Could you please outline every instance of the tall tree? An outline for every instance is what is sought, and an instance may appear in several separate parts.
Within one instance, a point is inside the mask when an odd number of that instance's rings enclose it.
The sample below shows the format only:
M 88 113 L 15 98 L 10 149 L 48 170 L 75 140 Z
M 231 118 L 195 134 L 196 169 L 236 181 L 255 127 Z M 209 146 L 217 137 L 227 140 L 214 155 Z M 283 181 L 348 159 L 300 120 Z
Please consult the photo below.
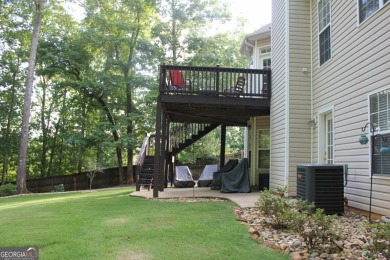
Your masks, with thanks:
M 105 85 L 102 93 L 106 93 L 107 99 L 102 96 L 95 97 L 106 112 L 109 122 L 114 126 L 123 121 L 119 118 L 115 120 L 114 110 L 109 108 L 109 99 L 115 99 L 124 101 L 125 122 L 126 130 L 121 139 L 125 143 L 127 150 L 127 157 L 128 169 L 126 177 L 122 174 L 120 164 L 120 182 L 128 181 L 132 171 L 134 143 L 134 134 L 133 136 L 135 111 L 134 110 L 134 92 L 137 85 L 136 68 L 137 70 L 136 58 L 142 45 L 139 40 L 148 38 L 152 20 L 155 12 L 155 1 L 151 0 L 138 0 L 134 1 L 122 0 L 88 0 L 86 3 L 86 14 L 85 24 L 87 31 L 86 35 L 88 41 L 92 44 L 96 52 L 100 52 L 99 59 L 103 58 L 104 62 L 100 71 L 97 71 L 100 79 Z M 113 132 L 115 141 L 118 142 L 117 150 L 117 154 L 119 165 L 121 159 L 120 140 L 119 131 Z M 125 101 L 117 90 L 126 92 Z M 118 129 L 121 127 L 114 127 Z
M 0 60 L 1 64 L 0 75 L 0 122 L 1 126 L 0 143 L 0 156 L 2 156 L 2 173 L 1 180 L 2 184 L 10 180 L 7 176 L 14 176 L 16 167 L 18 144 L 19 142 L 21 114 L 22 87 L 25 83 L 26 71 L 23 65 L 27 60 L 27 55 L 25 50 L 30 43 L 31 39 L 31 34 L 28 30 L 31 24 L 26 22 L 31 16 L 30 7 L 29 3 L 25 4 L 16 3 L 16 2 L 0 0 L 0 34 Z
M 29 129 L 30 111 L 31 105 L 34 76 L 35 63 L 38 44 L 39 34 L 45 0 L 35 0 L 35 11 L 33 29 L 30 52 L 29 60 L 28 65 L 28 70 L 24 102 L 23 114 L 21 132 L 21 137 L 19 153 L 18 161 L 17 182 L 16 180 L 17 190 L 17 194 L 22 194 L 27 192 L 26 179 L 27 152 L 28 148 Z
M 155 33 L 159 40 L 159 44 L 166 55 L 165 63 L 166 62 L 175 64 L 182 63 L 184 58 L 189 55 L 188 44 L 188 40 L 194 35 L 209 33 L 212 23 L 215 21 L 222 23 L 230 19 L 230 14 L 228 11 L 227 6 L 218 0 L 195 0 L 191 1 L 183 0 L 162 0 L 159 11 L 162 21 L 155 26 Z

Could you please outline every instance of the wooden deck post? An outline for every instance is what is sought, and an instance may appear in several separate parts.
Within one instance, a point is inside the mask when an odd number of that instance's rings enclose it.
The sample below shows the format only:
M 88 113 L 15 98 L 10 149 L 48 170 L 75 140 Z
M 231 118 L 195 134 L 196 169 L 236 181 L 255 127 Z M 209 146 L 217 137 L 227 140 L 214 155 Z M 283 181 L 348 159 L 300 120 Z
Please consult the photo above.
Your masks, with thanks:
M 167 159 L 166 161 L 167 154 L 166 156 L 167 148 L 167 139 L 168 141 L 167 134 L 168 130 L 167 132 L 168 126 L 167 119 L 163 111 L 162 112 L 162 122 L 161 141 L 160 165 L 159 184 L 159 191 L 164 191 L 164 186 L 166 169 L 166 165 Z
M 161 168 L 160 162 L 161 162 L 160 158 L 161 154 L 161 129 L 162 111 L 162 107 L 160 98 L 158 98 L 157 104 L 156 123 L 156 127 L 155 148 L 154 168 L 153 187 L 153 197 L 156 198 L 158 197 L 159 187 L 159 180 Z
M 225 156 L 226 138 L 226 125 L 224 124 L 222 125 L 221 126 L 221 137 L 220 154 L 220 168 L 222 168 L 224 166 L 225 162 Z
M 165 152 L 164 156 L 165 160 L 164 174 L 163 187 L 166 188 L 168 183 L 168 179 L 170 164 L 171 164 L 170 147 L 170 122 L 167 118 L 166 136 L 166 141 Z
M 216 86 L 215 89 L 216 87 L 216 92 L 219 93 L 220 89 L 219 90 L 220 81 L 219 83 L 220 79 L 219 70 L 220 65 L 218 63 L 216 66 L 216 77 L 215 82 Z

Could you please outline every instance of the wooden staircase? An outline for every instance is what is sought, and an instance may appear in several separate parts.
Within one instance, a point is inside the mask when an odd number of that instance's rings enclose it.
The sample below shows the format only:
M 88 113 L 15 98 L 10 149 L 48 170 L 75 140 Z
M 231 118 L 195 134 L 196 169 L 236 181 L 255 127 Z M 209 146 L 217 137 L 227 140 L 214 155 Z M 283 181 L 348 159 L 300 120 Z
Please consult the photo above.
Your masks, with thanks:
M 143 164 L 138 175 L 137 186 L 137 191 L 138 189 L 139 191 L 142 186 L 147 187 L 149 191 L 152 185 L 154 173 L 154 160 L 155 156 L 145 156 Z
M 188 124 L 179 124 L 173 127 L 170 133 L 170 151 L 172 155 L 175 155 L 199 140 L 206 135 L 218 127 L 221 124 L 203 124 L 192 123 Z
M 204 124 L 192 123 L 188 124 L 180 123 L 172 123 L 170 127 L 169 141 L 169 151 L 170 155 L 174 156 L 200 139 L 215 129 L 220 125 L 215 123 L 209 124 Z M 144 139 L 136 164 L 136 170 L 137 174 L 136 189 L 138 192 L 142 186 L 147 187 L 149 191 L 153 184 L 154 170 L 154 164 L 155 156 L 150 154 L 150 147 L 154 145 L 153 141 L 155 136 L 153 135 L 149 135 Z M 173 177 L 171 175 L 171 180 Z

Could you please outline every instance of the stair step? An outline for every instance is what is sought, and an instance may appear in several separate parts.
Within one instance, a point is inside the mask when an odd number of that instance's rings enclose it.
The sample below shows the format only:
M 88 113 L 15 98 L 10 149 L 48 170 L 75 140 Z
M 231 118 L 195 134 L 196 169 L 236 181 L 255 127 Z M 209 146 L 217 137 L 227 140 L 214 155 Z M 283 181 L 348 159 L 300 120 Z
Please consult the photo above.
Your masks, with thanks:
M 150 174 L 152 173 L 148 174 L 140 174 L 139 177 L 140 179 L 145 178 L 153 178 L 154 174 Z
M 151 186 L 154 175 L 154 156 L 146 156 L 144 159 L 143 167 L 141 169 L 138 178 L 137 185 L 140 186 Z

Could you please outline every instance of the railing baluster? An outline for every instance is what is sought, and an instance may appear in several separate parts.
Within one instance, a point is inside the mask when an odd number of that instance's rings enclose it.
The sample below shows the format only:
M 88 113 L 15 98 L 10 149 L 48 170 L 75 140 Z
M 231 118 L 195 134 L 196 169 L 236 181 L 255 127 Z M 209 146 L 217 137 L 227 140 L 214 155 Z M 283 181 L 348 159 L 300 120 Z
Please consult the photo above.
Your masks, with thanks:
M 271 92 L 271 72 L 268 68 L 263 70 L 255 69 L 225 68 L 218 66 L 212 67 L 194 67 L 170 65 L 160 65 L 160 84 L 159 88 L 161 93 L 168 94 L 179 95 L 184 93 L 188 95 L 214 95 L 222 97 L 239 97 L 270 98 Z M 172 79 L 170 79 L 170 70 L 180 70 L 183 76 L 183 80 L 191 82 L 190 85 L 179 89 L 173 89 L 172 84 Z M 223 93 L 224 90 L 234 86 L 239 76 L 244 76 L 246 80 L 245 88 L 241 96 L 233 95 Z

